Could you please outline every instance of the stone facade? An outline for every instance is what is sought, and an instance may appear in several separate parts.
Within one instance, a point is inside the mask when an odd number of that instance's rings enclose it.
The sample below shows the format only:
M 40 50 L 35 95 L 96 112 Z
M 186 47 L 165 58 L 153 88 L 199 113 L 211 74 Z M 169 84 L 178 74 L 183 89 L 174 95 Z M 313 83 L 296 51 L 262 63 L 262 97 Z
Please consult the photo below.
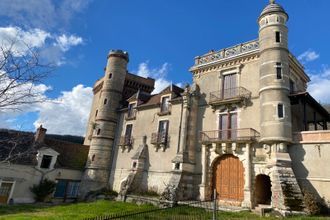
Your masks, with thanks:
M 221 204 L 253 208 L 262 203 L 282 211 L 301 211 L 304 207 L 301 188 L 307 176 L 301 174 L 301 166 L 295 163 L 303 158 L 295 156 L 296 152 L 307 147 L 295 138 L 318 137 L 323 140 L 323 136 L 301 133 L 311 126 L 316 130 L 321 129 L 326 130 L 330 114 L 306 92 L 309 79 L 302 66 L 288 50 L 288 29 L 286 25 L 289 16 L 281 6 L 271 1 L 258 17 L 259 35 L 258 39 L 196 57 L 194 65 L 190 69 L 193 76 L 193 84 L 182 89 L 171 85 L 158 94 L 152 94 L 145 89 L 143 77 L 136 85 L 136 91 L 131 97 L 120 100 L 119 90 L 124 94 L 125 77 L 128 54 L 122 51 L 110 52 L 108 63 L 115 62 L 111 56 L 112 52 L 116 54 L 116 62 L 121 62 L 121 68 L 107 68 L 105 76 L 97 82 L 94 88 L 94 99 L 85 144 L 90 145 L 89 161 L 85 173 L 87 180 L 81 194 L 106 186 L 124 195 L 128 193 L 152 191 L 162 194 L 164 192 L 175 192 L 175 199 L 194 199 L 209 200 L 215 195 Z M 323 187 L 330 186 L 328 182 L 311 184 L 319 194 L 328 198 L 328 193 Z M 105 98 L 109 99 L 110 107 L 102 117 L 110 117 L 115 123 L 95 114 L 103 108 Z M 313 170 L 318 170 L 309 159 L 306 165 Z M 100 126 L 106 127 L 111 123 L 111 128 L 97 132 Z M 328 157 L 323 154 L 322 161 Z M 102 148 L 98 142 L 102 139 Z M 109 77 L 110 71 L 114 77 Z

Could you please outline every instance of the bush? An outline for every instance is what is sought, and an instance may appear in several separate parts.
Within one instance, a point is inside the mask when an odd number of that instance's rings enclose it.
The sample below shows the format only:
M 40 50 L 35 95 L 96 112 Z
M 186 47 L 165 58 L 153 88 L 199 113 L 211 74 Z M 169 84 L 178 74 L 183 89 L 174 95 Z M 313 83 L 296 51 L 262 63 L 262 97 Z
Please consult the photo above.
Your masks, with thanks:
M 46 178 L 46 179 L 39 181 L 41 182 L 37 185 L 32 185 L 34 186 L 30 188 L 31 192 L 35 195 L 34 197 L 37 202 L 45 202 L 46 198 L 51 194 L 54 192 L 56 185 L 57 184 L 53 181 L 49 180 Z

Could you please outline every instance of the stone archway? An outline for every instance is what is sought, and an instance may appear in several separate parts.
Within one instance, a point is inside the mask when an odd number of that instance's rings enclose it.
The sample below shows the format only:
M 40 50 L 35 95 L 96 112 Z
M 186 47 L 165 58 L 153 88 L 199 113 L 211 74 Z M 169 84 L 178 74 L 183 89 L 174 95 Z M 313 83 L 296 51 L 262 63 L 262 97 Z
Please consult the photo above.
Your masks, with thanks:
M 256 205 L 261 204 L 271 205 L 271 198 L 272 194 L 271 187 L 271 181 L 269 176 L 268 175 L 260 174 L 261 175 L 257 175 L 255 181 L 255 199 Z
M 229 154 L 220 157 L 214 162 L 213 167 L 213 189 L 215 189 L 217 194 L 217 199 L 222 201 L 229 202 L 233 205 L 240 205 L 244 198 L 244 168 L 242 163 L 239 158 Z

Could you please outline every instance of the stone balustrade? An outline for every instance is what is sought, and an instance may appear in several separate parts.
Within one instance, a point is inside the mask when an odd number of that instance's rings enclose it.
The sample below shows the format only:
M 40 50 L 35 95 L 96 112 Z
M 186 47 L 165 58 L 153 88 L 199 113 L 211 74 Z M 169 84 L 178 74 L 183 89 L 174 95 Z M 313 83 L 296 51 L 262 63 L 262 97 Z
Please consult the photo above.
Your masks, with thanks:
M 232 57 L 246 53 L 258 50 L 259 48 L 259 42 L 258 40 L 255 40 L 244 43 L 231 47 L 223 49 L 219 51 L 212 51 L 202 56 L 199 56 L 195 58 L 195 66 L 196 66 L 213 62 Z

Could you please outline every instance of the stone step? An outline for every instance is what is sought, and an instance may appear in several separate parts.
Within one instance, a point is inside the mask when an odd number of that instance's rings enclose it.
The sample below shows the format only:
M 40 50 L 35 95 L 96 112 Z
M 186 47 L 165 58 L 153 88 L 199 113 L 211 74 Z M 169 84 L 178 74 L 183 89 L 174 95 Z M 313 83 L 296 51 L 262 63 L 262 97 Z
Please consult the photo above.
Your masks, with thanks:
M 260 205 L 256 206 L 254 210 L 252 211 L 256 214 L 260 216 L 266 216 L 268 212 L 269 214 L 273 209 L 270 205 L 262 204 L 258 204 Z

